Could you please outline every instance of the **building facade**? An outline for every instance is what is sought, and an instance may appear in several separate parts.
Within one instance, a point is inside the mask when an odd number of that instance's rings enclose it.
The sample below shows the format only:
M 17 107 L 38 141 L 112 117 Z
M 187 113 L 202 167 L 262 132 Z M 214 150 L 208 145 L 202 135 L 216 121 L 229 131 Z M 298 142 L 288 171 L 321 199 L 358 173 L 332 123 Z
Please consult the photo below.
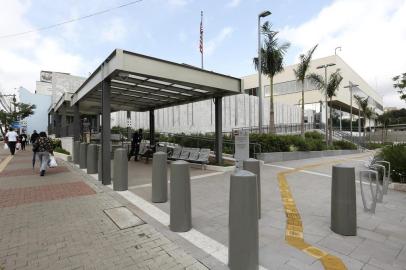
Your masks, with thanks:
M 51 95 L 45 94 L 33 93 L 26 89 L 20 86 L 19 93 L 19 100 L 23 103 L 34 105 L 36 106 L 35 111 L 34 109 L 34 114 L 26 118 L 21 122 L 23 122 L 22 127 L 28 134 L 32 134 L 33 130 L 37 130 L 38 132 L 42 131 L 46 131 L 48 127 L 47 123 L 48 115 L 48 109 L 51 104 Z

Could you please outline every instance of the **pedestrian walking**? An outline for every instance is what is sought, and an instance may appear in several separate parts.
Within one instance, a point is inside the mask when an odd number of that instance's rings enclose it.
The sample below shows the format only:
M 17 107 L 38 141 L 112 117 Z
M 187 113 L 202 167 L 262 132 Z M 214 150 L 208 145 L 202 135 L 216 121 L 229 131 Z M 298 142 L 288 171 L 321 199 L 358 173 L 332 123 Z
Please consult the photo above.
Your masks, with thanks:
M 9 148 L 11 155 L 13 155 L 15 154 L 15 150 L 17 142 L 18 136 L 17 132 L 14 131 L 13 128 L 10 128 L 8 132 L 7 132 L 5 136 L 7 139 L 7 144 Z
M 39 135 L 36 130 L 34 130 L 32 135 L 30 136 L 30 140 L 31 144 L 35 144 L 34 143 L 37 139 L 39 136 Z
M 27 140 L 27 136 L 23 131 L 22 134 L 19 135 L 19 140 L 21 144 L 21 150 L 24 150 L 25 152 L 25 148 Z
M 33 149 L 34 153 L 37 153 L 39 161 L 40 161 L 40 176 L 44 176 L 47 168 L 48 167 L 48 163 L 51 153 L 53 156 L 53 148 L 51 140 L 47 137 L 46 133 L 42 131 L 39 135 L 38 139 L 33 143 Z

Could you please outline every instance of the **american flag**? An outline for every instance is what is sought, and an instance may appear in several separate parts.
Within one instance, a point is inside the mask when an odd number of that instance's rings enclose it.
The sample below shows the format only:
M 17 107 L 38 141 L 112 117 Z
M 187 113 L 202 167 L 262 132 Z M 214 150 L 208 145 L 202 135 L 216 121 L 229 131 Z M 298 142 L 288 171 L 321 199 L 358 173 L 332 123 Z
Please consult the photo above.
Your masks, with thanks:
M 201 11 L 201 16 L 200 31 L 200 44 L 199 49 L 200 47 L 200 51 L 203 55 L 203 11 Z

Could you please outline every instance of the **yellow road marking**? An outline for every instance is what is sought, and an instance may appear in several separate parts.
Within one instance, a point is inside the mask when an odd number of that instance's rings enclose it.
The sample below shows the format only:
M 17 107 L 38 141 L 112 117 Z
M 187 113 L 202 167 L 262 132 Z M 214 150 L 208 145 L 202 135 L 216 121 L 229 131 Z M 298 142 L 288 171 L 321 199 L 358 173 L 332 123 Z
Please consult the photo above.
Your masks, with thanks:
M 287 175 L 299 172 L 304 169 L 312 168 L 331 163 L 332 164 L 348 160 L 349 159 L 342 159 L 336 160 L 314 164 L 307 165 L 302 167 L 280 172 L 277 175 L 281 199 L 284 206 L 286 218 L 285 241 L 290 245 L 319 260 L 326 270 L 346 270 L 347 268 L 341 260 L 341 259 L 326 252 L 305 242 L 303 232 L 303 227 L 300 214 L 296 206 L 296 204 L 290 191 L 289 185 L 286 179 L 286 175 Z M 366 155 L 362 155 L 354 158 L 364 157 Z
M 8 164 L 13 158 L 13 157 L 14 156 L 10 155 L 8 156 L 0 162 L 0 173 L 5 169 Z

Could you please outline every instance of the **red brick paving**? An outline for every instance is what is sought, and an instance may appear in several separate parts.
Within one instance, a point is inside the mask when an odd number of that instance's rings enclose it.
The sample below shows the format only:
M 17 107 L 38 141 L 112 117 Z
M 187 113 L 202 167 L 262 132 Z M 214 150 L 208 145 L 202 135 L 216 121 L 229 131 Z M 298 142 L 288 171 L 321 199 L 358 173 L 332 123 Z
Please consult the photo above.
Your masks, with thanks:
M 34 171 L 32 168 L 25 168 L 23 169 L 13 169 L 7 170 L 7 169 L 1 173 L 0 172 L 0 177 L 13 177 L 18 176 L 35 175 L 39 175 L 39 171 L 37 167 Z M 59 166 L 54 168 L 50 168 L 46 171 L 45 178 L 47 175 L 51 175 L 65 172 L 69 172 L 68 168 L 64 166 Z
M 77 182 L 67 183 L 46 185 L 35 187 L 16 188 L 8 189 L 0 189 L 0 208 L 10 207 L 15 206 L 37 202 L 49 201 L 54 200 L 58 200 L 71 197 L 91 195 L 96 194 L 95 191 L 83 182 L 79 181 Z

